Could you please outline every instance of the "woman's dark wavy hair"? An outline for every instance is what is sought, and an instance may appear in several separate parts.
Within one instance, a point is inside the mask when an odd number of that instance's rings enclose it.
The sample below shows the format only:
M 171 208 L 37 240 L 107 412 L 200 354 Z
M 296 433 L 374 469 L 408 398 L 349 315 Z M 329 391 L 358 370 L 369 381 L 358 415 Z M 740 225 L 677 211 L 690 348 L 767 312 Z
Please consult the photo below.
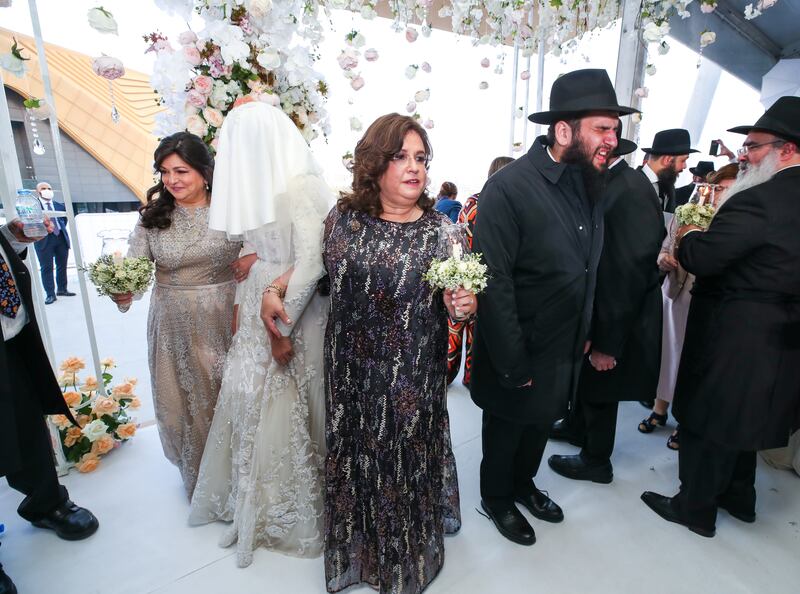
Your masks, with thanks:
M 176 154 L 192 168 L 199 172 L 205 179 L 210 197 L 212 187 L 214 164 L 213 158 L 204 142 L 196 135 L 186 132 L 178 132 L 162 139 L 154 153 L 154 171 L 158 173 L 163 161 L 172 154 Z M 159 178 L 158 183 L 150 188 L 146 193 L 147 203 L 139 208 L 142 226 L 146 228 L 166 229 L 170 227 L 172 213 L 175 208 L 175 200 Z
M 458 192 L 457 186 L 453 182 L 445 181 L 441 186 L 439 193 L 439 198 L 444 198 L 444 197 L 453 199 L 457 196 Z
M 433 154 L 426 131 L 417 121 L 410 117 L 392 113 L 380 117 L 371 124 L 356 146 L 351 171 L 353 175 L 352 189 L 348 192 L 341 192 L 336 206 L 341 213 L 350 210 L 363 212 L 375 218 L 383 212 L 380 200 L 379 180 L 387 169 L 392 157 L 402 149 L 405 136 L 409 132 L 416 132 L 422 140 L 426 156 L 426 170 Z M 436 201 L 428 195 L 426 187 L 416 203 L 424 211 L 431 211 Z

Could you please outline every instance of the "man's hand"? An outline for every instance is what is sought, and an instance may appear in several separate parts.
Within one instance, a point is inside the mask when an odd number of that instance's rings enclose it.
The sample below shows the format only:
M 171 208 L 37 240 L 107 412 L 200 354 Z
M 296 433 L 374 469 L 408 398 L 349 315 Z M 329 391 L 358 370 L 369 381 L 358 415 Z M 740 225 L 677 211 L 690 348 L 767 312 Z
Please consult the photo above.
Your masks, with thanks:
M 616 359 L 612 356 L 608 355 L 592 349 L 592 352 L 589 356 L 589 361 L 593 368 L 598 371 L 605 371 L 612 370 L 617 364 Z
M 719 146 L 719 154 L 727 157 L 730 159 L 736 159 L 735 154 L 725 145 L 721 139 L 717 139 L 716 141 Z
M 12 234 L 17 241 L 21 243 L 33 243 L 42 239 L 47 236 L 32 238 L 25 235 L 22 221 L 18 219 L 14 219 L 7 224 L 7 225 Z M 48 234 L 53 232 L 55 226 L 51 219 L 50 220 L 46 215 L 43 222 Z

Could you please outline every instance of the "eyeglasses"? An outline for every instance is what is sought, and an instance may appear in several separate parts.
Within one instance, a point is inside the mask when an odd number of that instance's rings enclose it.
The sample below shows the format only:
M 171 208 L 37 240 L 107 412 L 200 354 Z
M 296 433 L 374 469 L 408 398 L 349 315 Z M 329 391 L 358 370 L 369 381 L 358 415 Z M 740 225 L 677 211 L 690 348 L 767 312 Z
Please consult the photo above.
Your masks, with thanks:
M 787 142 L 783 140 L 776 140 L 773 141 L 755 144 L 749 144 L 745 143 L 741 148 L 737 149 L 737 156 L 740 157 L 747 155 L 751 150 L 765 146 L 776 144 L 781 145 L 781 146 Z
M 411 155 L 401 151 L 394 154 L 390 159 L 391 162 L 404 165 L 409 159 L 417 164 L 427 168 L 429 164 L 429 157 L 426 155 Z

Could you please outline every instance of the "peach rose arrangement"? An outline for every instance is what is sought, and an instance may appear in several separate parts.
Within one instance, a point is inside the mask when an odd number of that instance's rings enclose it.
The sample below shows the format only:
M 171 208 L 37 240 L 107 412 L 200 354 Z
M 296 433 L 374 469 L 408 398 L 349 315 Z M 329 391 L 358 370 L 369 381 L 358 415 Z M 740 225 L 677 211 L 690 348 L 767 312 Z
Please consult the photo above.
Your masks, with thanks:
M 91 472 L 99 466 L 100 458 L 134 436 L 137 426 L 128 411 L 139 408 L 140 402 L 135 393 L 136 378 L 127 378 L 121 383 L 110 387 L 113 377 L 110 371 L 116 366 L 112 358 L 102 360 L 102 384 L 95 378 L 89 375 L 82 383 L 77 374 L 86 367 L 84 361 L 77 357 L 69 357 L 61 363 L 59 383 L 62 387 L 64 398 L 79 426 L 74 426 L 66 415 L 53 415 L 49 418 L 58 428 L 63 450 L 68 461 L 74 464 L 80 472 Z

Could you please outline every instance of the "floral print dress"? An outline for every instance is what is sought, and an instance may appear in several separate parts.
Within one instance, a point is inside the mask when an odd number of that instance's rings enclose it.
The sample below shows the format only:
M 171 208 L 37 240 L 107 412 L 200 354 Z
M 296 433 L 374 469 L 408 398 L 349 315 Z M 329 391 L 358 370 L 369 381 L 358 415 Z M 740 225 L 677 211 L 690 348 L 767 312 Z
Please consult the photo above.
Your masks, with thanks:
M 450 221 L 435 211 L 426 212 L 416 222 L 393 223 L 352 211 L 342 213 L 332 210 L 325 224 L 324 258 L 331 285 L 331 308 L 325 340 L 326 406 L 325 566 L 327 590 L 333 593 L 363 581 L 383 593 L 414 594 L 423 591 L 436 576 L 444 563 L 444 533 L 455 533 L 461 527 L 455 462 L 451 447 L 446 398 L 447 316 L 440 293 L 421 279 L 435 253 L 438 227 Z

